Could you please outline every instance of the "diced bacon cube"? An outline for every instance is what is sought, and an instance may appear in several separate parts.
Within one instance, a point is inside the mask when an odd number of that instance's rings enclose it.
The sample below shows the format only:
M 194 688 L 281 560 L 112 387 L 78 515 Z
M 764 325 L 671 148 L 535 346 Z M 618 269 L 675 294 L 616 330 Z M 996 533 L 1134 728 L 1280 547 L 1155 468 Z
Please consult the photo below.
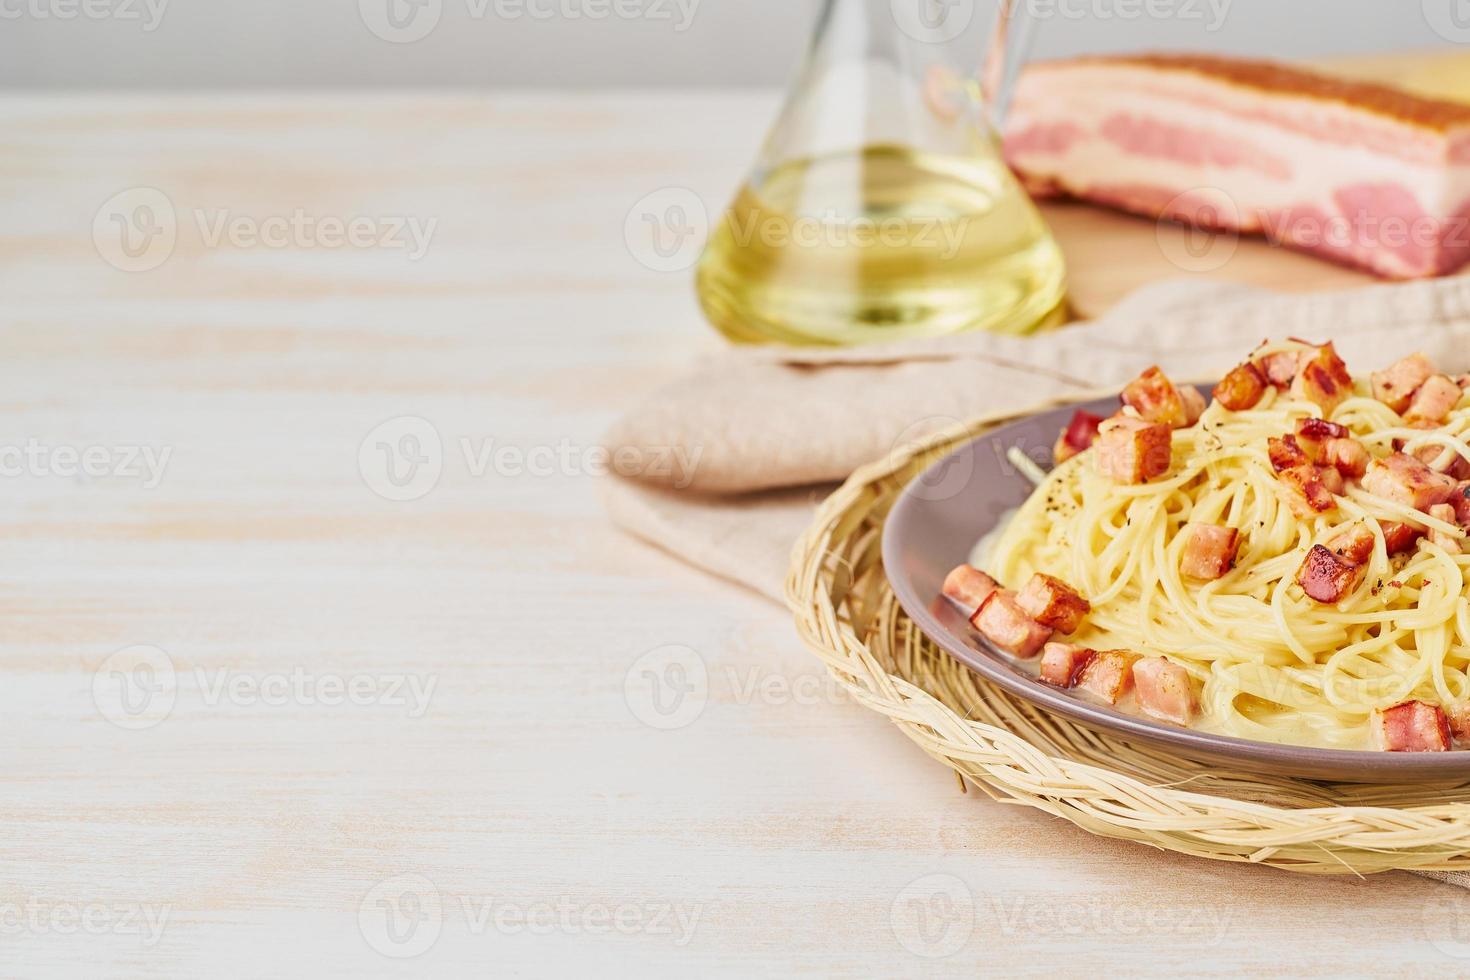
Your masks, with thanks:
M 1422 353 L 1415 353 L 1397 362 L 1384 371 L 1371 373 L 1371 384 L 1373 397 L 1387 405 L 1400 414 L 1407 408 L 1414 393 L 1436 371 L 1431 363 Z
M 972 613 L 979 608 L 997 587 L 997 583 L 986 573 L 966 564 L 955 567 L 947 576 L 943 585 L 943 593 Z
M 1322 446 L 1320 458 L 1321 465 L 1333 467 L 1344 477 L 1361 478 L 1365 473 L 1371 457 L 1365 446 L 1357 440 L 1349 437 L 1328 439 Z
M 1451 745 L 1451 734 L 1446 714 L 1440 707 L 1413 699 L 1374 713 L 1374 723 L 1380 746 L 1384 751 L 1399 752 L 1449 751 Z
M 1369 527 L 1362 523 L 1355 523 L 1340 530 L 1325 542 L 1325 546 L 1335 555 L 1352 564 L 1359 565 L 1365 564 L 1371 557 L 1375 543 L 1375 537 Z
M 1293 435 L 1287 435 L 1282 437 L 1267 437 L 1268 455 L 1274 471 L 1280 473 L 1291 468 L 1308 464 L 1312 461 Z
M 1458 403 L 1463 393 L 1462 389 L 1446 375 L 1434 375 L 1429 378 L 1415 391 L 1404 415 L 1409 424 L 1421 427 L 1435 427 L 1442 423 Z
M 1453 478 L 1432 470 L 1421 461 L 1404 453 L 1395 453 L 1389 456 L 1371 463 L 1362 479 L 1363 488 L 1372 494 L 1426 512 L 1432 505 L 1449 502 L 1456 485 Z
M 1297 581 L 1307 595 L 1318 602 L 1326 604 L 1337 604 L 1358 589 L 1366 575 L 1366 567 L 1349 561 L 1323 545 L 1319 544 L 1312 547 L 1297 574 Z
M 1429 541 L 1452 555 L 1461 553 L 1463 539 L 1440 530 L 1431 528 L 1428 532 Z M 1429 508 L 1428 513 L 1430 517 L 1452 524 L 1456 524 L 1456 509 L 1451 503 L 1433 505 Z
M 1410 454 L 1437 472 L 1445 473 L 1458 481 L 1470 478 L 1470 463 L 1454 449 L 1435 443 L 1421 446 Z
M 998 589 L 990 595 L 971 618 L 972 625 L 997 646 L 1019 657 L 1029 658 L 1035 655 L 1053 632 L 1027 615 L 1018 604 L 1014 592 Z
M 1265 392 L 1268 383 L 1262 371 L 1253 363 L 1246 362 L 1227 373 L 1214 390 L 1214 399 L 1229 410 L 1240 411 L 1252 408 L 1259 403 Z
M 1463 481 L 1457 485 L 1449 502 L 1455 507 L 1456 522 L 1464 526 L 1470 527 L 1470 481 Z
M 1208 406 L 1205 398 L 1198 389 L 1189 385 L 1179 389 L 1184 406 L 1187 426 L 1196 424 Z
M 1257 359 L 1255 363 L 1263 377 L 1273 386 L 1282 390 L 1289 388 L 1296 378 L 1304 360 L 1311 353 L 1298 350 L 1288 350 L 1273 353 Z
M 1329 414 L 1352 394 L 1352 380 L 1345 364 L 1337 355 L 1330 342 L 1317 348 L 1315 353 L 1303 361 L 1291 388 L 1292 397 L 1310 401 L 1319 407 L 1325 416 Z
M 1327 491 L 1334 495 L 1340 495 L 1345 492 L 1346 486 L 1344 477 L 1338 470 L 1332 467 L 1321 466 L 1315 467 L 1318 478 Z
M 1189 423 L 1183 396 L 1177 388 L 1158 367 L 1154 366 L 1147 369 L 1125 387 L 1121 396 L 1123 404 L 1133 408 L 1144 421 L 1180 429 Z
M 1098 434 L 1098 428 L 1102 421 L 1101 417 L 1089 412 L 1077 410 L 1069 423 L 1062 431 L 1054 447 L 1054 462 L 1059 464 L 1091 447 Z
M 1075 632 L 1081 624 L 1082 619 L 1091 611 L 1090 603 L 1068 584 L 1050 575 L 1035 573 L 1018 597 L 1018 603 L 1024 612 L 1043 626 L 1067 634 Z
M 1127 484 L 1144 483 L 1167 472 L 1171 463 L 1171 448 L 1172 432 L 1169 426 L 1151 423 L 1119 414 L 1107 420 L 1100 426 L 1098 439 L 1094 447 L 1099 472 L 1118 483 Z
M 1332 439 L 1350 437 L 1350 431 L 1344 426 L 1324 419 L 1311 417 L 1298 419 L 1295 425 L 1295 440 L 1313 463 L 1319 461 L 1325 443 Z
M 1188 531 L 1189 535 L 1181 561 L 1181 571 L 1185 575 L 1193 578 L 1211 580 L 1223 577 L 1232 568 L 1239 546 L 1239 532 L 1232 528 L 1202 523 L 1189 525 Z
M 1040 663 L 1040 679 L 1044 682 L 1060 688 L 1070 688 L 1076 685 L 1081 674 L 1096 654 L 1095 650 L 1071 644 L 1050 642 L 1045 645 Z
M 1133 685 L 1132 667 L 1142 656 L 1125 650 L 1111 650 L 1097 653 L 1082 671 L 1077 683 L 1078 688 L 1089 692 L 1114 705 Z
M 1414 550 L 1419 539 L 1424 536 L 1425 532 L 1423 528 L 1401 522 L 1382 522 L 1381 527 L 1385 542 L 1386 549 L 1389 555 L 1396 555 L 1406 553 Z
M 1278 475 L 1288 505 L 1294 514 L 1307 519 L 1332 511 L 1337 507 L 1336 498 L 1323 479 L 1323 470 L 1309 463 L 1284 469 Z
M 1460 701 L 1442 706 L 1453 738 L 1458 739 L 1465 739 L 1470 738 L 1470 701 Z
M 1200 709 L 1194 680 L 1186 669 L 1162 657 L 1148 657 L 1135 662 L 1132 671 L 1139 706 L 1146 714 L 1181 725 L 1189 725 Z

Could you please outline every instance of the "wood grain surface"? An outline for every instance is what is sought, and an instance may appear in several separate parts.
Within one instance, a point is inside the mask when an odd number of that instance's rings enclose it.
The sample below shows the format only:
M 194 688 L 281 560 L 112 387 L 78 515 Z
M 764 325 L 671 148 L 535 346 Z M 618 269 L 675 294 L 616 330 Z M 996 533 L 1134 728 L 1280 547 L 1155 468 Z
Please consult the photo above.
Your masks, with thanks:
M 1412 877 L 1313 879 L 1112 845 L 1055 819 L 961 794 L 950 774 L 831 685 L 797 646 L 786 612 L 617 534 L 600 514 L 597 438 L 614 416 L 718 343 L 697 312 L 686 267 L 658 272 L 635 230 L 647 196 L 682 187 L 717 208 L 740 177 L 774 105 L 771 94 L 694 95 L 8 97 L 0 105 L 0 334 L 4 341 L 0 491 L 7 506 L 0 642 L 0 974 L 7 976 L 754 976 L 1464 974 L 1470 965 L 1470 905 L 1457 890 Z M 1159 271 L 1152 226 L 1137 222 L 1126 256 L 1108 215 L 1050 210 L 1074 263 L 1079 300 L 1098 306 Z M 1271 250 L 1220 273 L 1302 288 L 1349 274 Z M 433 230 L 420 257 L 394 235 L 414 221 Z

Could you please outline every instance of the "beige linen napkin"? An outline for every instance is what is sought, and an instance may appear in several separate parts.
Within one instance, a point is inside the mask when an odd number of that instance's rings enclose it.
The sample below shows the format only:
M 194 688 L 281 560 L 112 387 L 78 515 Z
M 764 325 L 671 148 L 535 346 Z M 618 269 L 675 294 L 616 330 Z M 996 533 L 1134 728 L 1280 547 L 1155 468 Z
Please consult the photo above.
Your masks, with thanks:
M 978 334 L 839 350 L 758 348 L 732 351 L 706 361 L 693 374 L 662 389 L 613 427 L 606 440 L 624 475 L 606 482 L 605 500 L 616 524 L 688 562 L 780 601 L 789 555 L 825 493 L 854 469 L 937 430 L 983 414 L 1027 408 L 1052 398 L 1084 395 L 1096 389 L 1116 390 L 1152 363 L 1179 380 L 1217 378 L 1263 339 L 1291 336 L 1333 342 L 1355 373 L 1377 368 L 1418 349 L 1448 371 L 1470 370 L 1470 276 L 1401 285 L 1384 285 L 1328 294 L 1284 295 L 1232 284 L 1185 279 L 1151 286 L 1132 295 L 1099 320 L 1024 339 Z M 1470 874 L 1443 877 L 1470 889 Z

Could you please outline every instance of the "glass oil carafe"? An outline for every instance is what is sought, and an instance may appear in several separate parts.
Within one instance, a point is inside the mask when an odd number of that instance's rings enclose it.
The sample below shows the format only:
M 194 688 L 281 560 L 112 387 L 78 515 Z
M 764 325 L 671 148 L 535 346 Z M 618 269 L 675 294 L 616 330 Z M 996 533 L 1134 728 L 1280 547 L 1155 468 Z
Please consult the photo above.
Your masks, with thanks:
M 712 234 L 696 274 L 700 302 L 713 324 L 735 342 L 837 345 L 944 335 L 975 329 L 1022 334 L 1059 317 L 1064 297 L 1064 264 L 1060 251 L 1039 214 L 1001 158 L 992 120 L 1016 44 L 1008 0 L 825 0 L 808 57 L 752 172 Z M 989 24 L 957 26 L 953 18 L 977 21 L 983 14 Z M 976 42 L 974 25 L 991 36 Z

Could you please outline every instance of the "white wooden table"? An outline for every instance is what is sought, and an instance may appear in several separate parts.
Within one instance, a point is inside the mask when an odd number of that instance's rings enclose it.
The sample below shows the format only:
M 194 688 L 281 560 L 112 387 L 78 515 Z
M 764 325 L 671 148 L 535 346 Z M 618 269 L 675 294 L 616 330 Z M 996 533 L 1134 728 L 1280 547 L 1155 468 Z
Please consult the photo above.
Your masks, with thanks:
M 615 415 L 717 342 L 698 316 L 686 271 L 656 272 L 636 260 L 624 223 L 644 195 L 681 185 L 718 204 L 739 179 L 773 105 L 770 95 L 9 98 L 0 103 L 0 322 L 4 346 L 0 494 L 7 505 L 0 641 L 0 975 L 727 975 L 1220 974 L 1460 972 L 1470 969 L 1470 908 L 1453 889 L 1406 876 L 1323 881 L 1112 846 L 1049 817 L 959 794 L 954 779 L 879 719 L 840 697 L 798 646 L 784 611 L 621 536 L 602 520 L 590 448 Z M 638 658 L 668 644 L 691 647 L 708 672 L 708 699 L 671 731 L 648 705 Z M 394 246 L 397 218 L 437 222 L 421 258 Z M 405 452 L 392 482 L 381 444 Z

